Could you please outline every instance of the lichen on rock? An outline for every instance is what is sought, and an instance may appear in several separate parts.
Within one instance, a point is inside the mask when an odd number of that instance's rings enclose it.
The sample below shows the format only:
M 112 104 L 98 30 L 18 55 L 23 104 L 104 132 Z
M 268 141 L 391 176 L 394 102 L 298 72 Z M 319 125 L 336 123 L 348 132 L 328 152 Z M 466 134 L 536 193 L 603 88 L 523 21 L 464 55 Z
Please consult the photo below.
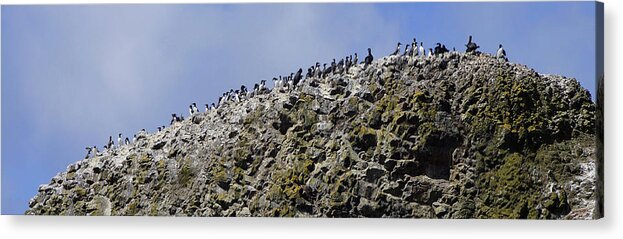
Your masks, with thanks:
M 433 57 L 384 57 L 367 66 L 355 65 L 344 73 L 304 79 L 295 90 L 274 90 L 237 102 L 230 102 L 216 110 L 199 114 L 156 133 L 143 135 L 132 145 L 123 146 L 115 152 L 79 161 L 44 185 L 30 202 L 26 215 L 98 215 L 322 217 L 490 218 L 581 219 L 593 218 L 597 200 L 595 107 L 590 95 L 575 79 L 540 74 L 522 65 L 501 61 L 486 54 L 461 54 L 453 52 Z

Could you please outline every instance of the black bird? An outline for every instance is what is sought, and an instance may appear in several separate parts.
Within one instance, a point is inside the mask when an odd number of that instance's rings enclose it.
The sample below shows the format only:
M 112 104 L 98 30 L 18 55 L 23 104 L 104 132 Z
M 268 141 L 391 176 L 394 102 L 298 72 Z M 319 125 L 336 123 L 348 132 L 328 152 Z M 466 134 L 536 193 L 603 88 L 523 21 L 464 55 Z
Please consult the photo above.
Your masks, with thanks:
M 346 63 L 345 63 L 347 71 L 352 65 L 352 55 L 349 55 L 346 59 Z
M 442 53 L 442 48 L 440 43 L 436 43 L 436 45 L 433 52 L 436 56 L 437 55 L 441 53 Z
M 327 63 L 323 63 L 322 77 L 324 78 L 325 77 L 331 72 L 331 67 L 328 68 L 326 67 Z
M 341 59 L 337 65 L 337 71 L 338 73 L 342 73 L 343 68 L 344 64 L 344 59 Z
M 109 136 L 109 140 L 107 144 L 108 148 L 110 149 L 114 143 L 113 144 L 112 136 Z
M 468 42 L 465 46 L 467 47 L 466 52 L 467 53 L 471 52 L 475 52 L 479 47 L 476 43 L 472 42 L 472 37 L 470 34 L 468 41 Z
M 293 88 L 299 83 L 302 78 L 302 68 L 299 68 L 299 69 L 296 73 L 293 78 Z
M 372 54 L 371 53 L 371 48 L 368 48 L 368 55 L 365 57 L 364 62 L 364 67 L 371 64 L 373 60 L 374 59 Z
M 87 155 L 86 153 L 85 159 L 89 158 L 90 153 L 91 155 L 92 149 L 93 148 L 89 147 L 84 148 L 87 150 Z
M 244 85 L 242 85 L 238 95 L 239 96 L 239 100 L 240 100 L 246 97 L 248 92 L 247 89 L 248 88 Z

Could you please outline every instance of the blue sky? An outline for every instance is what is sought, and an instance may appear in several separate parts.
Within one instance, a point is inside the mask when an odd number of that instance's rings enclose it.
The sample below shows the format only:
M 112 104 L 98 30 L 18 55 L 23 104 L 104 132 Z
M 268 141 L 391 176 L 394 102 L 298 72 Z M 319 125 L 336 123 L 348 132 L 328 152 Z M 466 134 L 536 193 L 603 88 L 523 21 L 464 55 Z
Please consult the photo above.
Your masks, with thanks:
M 397 41 L 408 42 L 414 37 L 430 47 L 437 42 L 462 50 L 468 35 L 472 35 L 483 51 L 493 53 L 499 43 L 503 43 L 511 61 L 527 65 L 542 73 L 558 74 L 576 78 L 594 95 L 595 49 L 595 6 L 593 2 L 525 3 L 407 3 L 361 4 L 244 4 L 222 5 L 107 5 L 1 6 L 2 59 L 1 68 L 2 145 L 1 158 L 2 214 L 22 214 L 27 208 L 28 199 L 36 194 L 38 185 L 46 183 L 69 164 L 82 159 L 85 153 L 84 147 L 95 145 L 101 148 L 109 136 L 119 133 L 131 136 L 142 128 L 152 131 L 158 126 L 168 124 L 169 115 L 174 112 L 187 114 L 187 107 L 192 101 L 201 105 L 214 101 L 226 90 L 292 72 L 301 67 L 308 67 L 317 61 L 325 62 L 357 52 L 362 56 L 368 46 L 377 57 L 392 52 Z

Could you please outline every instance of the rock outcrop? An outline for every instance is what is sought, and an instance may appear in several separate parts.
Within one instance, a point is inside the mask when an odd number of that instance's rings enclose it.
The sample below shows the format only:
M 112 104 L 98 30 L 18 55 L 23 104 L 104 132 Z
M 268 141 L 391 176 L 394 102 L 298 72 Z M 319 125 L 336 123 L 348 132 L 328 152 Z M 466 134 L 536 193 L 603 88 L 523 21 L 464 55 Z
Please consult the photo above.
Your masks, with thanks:
M 461 54 L 454 52 L 435 57 L 385 57 L 366 67 L 361 64 L 351 67 L 347 73 L 304 79 L 295 90 L 273 90 L 236 103 L 231 102 L 215 110 L 175 123 L 161 132 L 139 135 L 136 143 L 102 155 L 77 162 L 39 188 L 38 194 L 31 200 L 26 214 L 83 215 L 233 216 L 467 218 L 589 219 L 596 216 L 596 153 L 595 106 L 589 93 L 574 79 L 550 75 L 542 75 L 524 66 L 499 60 L 486 54 Z

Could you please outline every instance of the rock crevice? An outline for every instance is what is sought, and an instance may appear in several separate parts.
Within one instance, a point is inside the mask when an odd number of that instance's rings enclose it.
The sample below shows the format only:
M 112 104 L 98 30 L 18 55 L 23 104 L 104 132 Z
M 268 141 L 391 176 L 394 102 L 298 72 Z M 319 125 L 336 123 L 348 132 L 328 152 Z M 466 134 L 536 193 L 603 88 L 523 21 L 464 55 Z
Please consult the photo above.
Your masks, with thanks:
M 26 214 L 79 215 L 238 216 L 463 218 L 503 218 L 576 219 L 593 217 L 595 204 L 595 106 L 588 92 L 574 79 L 550 75 L 542 75 L 522 65 L 506 62 L 484 54 L 461 54 L 453 52 L 433 57 L 384 57 L 367 66 L 359 64 L 342 73 L 304 79 L 295 90 L 277 89 L 237 102 L 229 102 L 215 110 L 197 114 L 156 133 L 139 135 L 137 142 L 73 164 L 44 185 L 30 202 Z

